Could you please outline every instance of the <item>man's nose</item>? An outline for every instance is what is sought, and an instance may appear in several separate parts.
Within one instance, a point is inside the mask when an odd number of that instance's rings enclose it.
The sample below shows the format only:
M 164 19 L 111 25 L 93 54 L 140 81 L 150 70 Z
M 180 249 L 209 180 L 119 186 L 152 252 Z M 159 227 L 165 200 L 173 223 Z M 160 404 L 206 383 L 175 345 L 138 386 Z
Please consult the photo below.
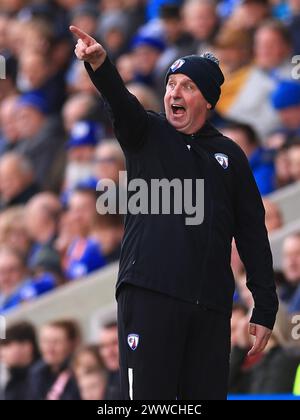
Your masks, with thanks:
M 176 85 L 173 89 L 171 93 L 172 97 L 172 98 L 176 99 L 177 98 L 181 98 L 181 89 L 179 85 Z

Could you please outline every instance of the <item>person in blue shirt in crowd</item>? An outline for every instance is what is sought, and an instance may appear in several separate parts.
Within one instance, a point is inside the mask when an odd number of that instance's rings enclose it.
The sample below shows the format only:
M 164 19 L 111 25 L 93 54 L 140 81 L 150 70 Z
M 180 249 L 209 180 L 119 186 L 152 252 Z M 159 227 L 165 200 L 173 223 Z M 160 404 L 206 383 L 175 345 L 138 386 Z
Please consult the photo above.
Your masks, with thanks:
M 103 136 L 103 129 L 101 125 L 91 121 L 85 120 L 81 120 L 76 123 L 71 131 L 70 136 L 66 144 L 67 152 L 67 162 L 65 176 L 65 190 L 67 196 L 75 188 L 83 183 L 83 184 L 95 189 L 97 182 L 93 176 L 93 160 L 96 146 L 101 140 Z
M 265 195 L 271 193 L 275 188 L 275 169 L 273 159 L 273 152 L 262 147 L 256 134 L 252 127 L 247 124 L 231 122 L 222 131 L 225 135 L 231 138 L 242 148 L 247 157 L 261 195 Z
M 39 276 L 35 279 L 29 276 L 26 270 L 25 260 L 19 252 L 9 247 L 3 247 L 0 251 L 0 313 L 4 313 L 16 307 L 22 303 L 33 299 L 38 296 L 51 290 L 55 287 L 55 279 L 50 273 Z
M 58 255 L 54 248 L 54 242 L 57 236 L 60 217 L 62 213 L 62 207 L 58 197 L 54 194 L 50 192 L 42 192 L 37 194 L 29 200 L 25 207 L 24 218 L 26 231 L 32 243 L 27 260 L 28 265 L 31 269 L 35 264 L 37 259 L 39 259 L 39 255 L 45 250 L 51 250 Z
M 277 112 L 278 112 L 281 124 L 281 128 L 277 132 L 277 134 L 281 134 L 283 138 L 283 142 L 293 137 L 300 135 L 300 85 L 299 81 L 281 80 L 278 84 L 276 88 L 272 93 L 271 98 L 272 105 Z
M 96 192 L 94 189 L 80 188 L 76 188 L 71 194 L 69 201 L 69 210 L 72 221 L 76 230 L 76 234 L 68 249 L 64 266 L 66 277 L 71 280 L 84 276 L 89 273 L 104 266 L 106 263 L 105 257 L 103 255 L 100 244 L 95 240 L 91 236 L 95 221 L 96 215 Z
M 160 7 L 166 4 L 173 4 L 181 6 L 183 2 L 183 0 L 149 0 L 147 3 L 147 11 L 146 9 L 148 19 L 150 20 L 151 19 L 158 18 L 159 16 Z
M 136 35 L 133 39 L 131 46 L 132 53 L 136 64 L 135 69 L 134 81 L 144 84 L 150 87 L 155 88 L 157 81 L 159 75 L 158 74 L 157 64 L 159 63 L 159 59 L 166 48 L 165 41 L 155 35 L 145 35 L 140 33 Z
M 283 243 L 282 250 L 282 272 L 284 280 L 279 286 L 279 295 L 281 300 L 287 309 L 288 313 L 296 313 L 300 311 L 300 231 L 292 233 L 286 237 Z

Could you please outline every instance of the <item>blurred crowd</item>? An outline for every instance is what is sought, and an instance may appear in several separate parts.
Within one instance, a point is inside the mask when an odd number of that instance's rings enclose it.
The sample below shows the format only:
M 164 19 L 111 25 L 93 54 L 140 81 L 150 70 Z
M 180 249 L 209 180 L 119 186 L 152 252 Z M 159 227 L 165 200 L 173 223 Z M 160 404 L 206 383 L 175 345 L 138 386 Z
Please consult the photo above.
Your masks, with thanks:
M 7 329 L 6 339 L 1 343 L 1 357 L 5 367 L 1 369 L 0 382 L 0 399 L 11 400 L 112 400 L 120 399 L 118 368 L 119 359 L 117 325 L 115 319 L 108 320 L 99 330 L 97 344 L 82 344 L 80 328 L 74 320 L 64 319 L 48 322 L 41 328 L 38 337 L 33 326 L 28 322 L 23 321 L 15 324 Z
M 166 70 L 180 56 L 211 51 L 218 57 L 225 76 L 221 99 L 209 117 L 219 130 L 236 142 L 246 154 L 265 204 L 267 229 L 271 234 L 285 224 L 278 207 L 266 195 L 300 180 L 300 0 L 0 0 L 0 54 L 5 60 L 5 78 L 0 79 L 0 314 L 8 314 L 21 305 L 72 281 L 83 279 L 90 273 L 118 260 L 123 232 L 123 218 L 116 214 L 99 214 L 96 209 L 98 183 L 107 178 L 119 184 L 119 172 L 125 170 L 125 159 L 113 132 L 106 103 L 90 81 L 82 63 L 74 57 L 75 40 L 67 28 L 72 24 L 87 32 L 103 44 L 129 90 L 135 95 L 146 109 L 162 112 Z M 103 329 L 99 343 L 88 345 L 80 343 L 80 332 L 73 320 L 60 320 L 43 326 L 37 337 L 33 327 L 26 323 L 17 324 L 7 331 L 7 340 L 0 340 L 0 360 L 7 368 L 7 385 L 3 387 L 4 398 L 63 399 L 117 399 L 117 331 L 114 323 Z M 234 300 L 232 370 L 230 392 L 292 392 L 300 359 L 298 350 L 285 341 L 277 325 L 266 353 L 254 360 L 246 356 L 250 345 L 246 332 L 249 311 L 253 303 L 246 285 L 245 271 L 233 243 L 232 266 L 237 286 Z M 285 239 L 282 251 L 282 270 L 276 274 L 279 296 L 285 312 L 282 319 L 300 311 L 300 233 L 295 232 Z M 111 343 L 105 341 L 109 335 Z

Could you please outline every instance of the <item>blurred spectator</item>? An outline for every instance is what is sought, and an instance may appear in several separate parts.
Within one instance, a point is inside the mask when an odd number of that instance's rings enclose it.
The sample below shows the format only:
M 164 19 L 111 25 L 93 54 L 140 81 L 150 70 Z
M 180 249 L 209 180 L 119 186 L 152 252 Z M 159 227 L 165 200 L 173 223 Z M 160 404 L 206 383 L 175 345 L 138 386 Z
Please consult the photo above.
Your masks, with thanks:
M 121 9 L 123 4 L 123 0 L 101 0 L 100 7 L 101 12 L 111 11 L 115 10 L 119 10 Z
M 247 354 L 252 344 L 248 331 L 248 316 L 244 316 L 239 322 L 236 333 L 236 344 L 232 350 L 230 368 L 229 391 L 233 393 L 266 394 L 285 394 L 292 393 L 296 370 L 300 360 L 300 353 L 291 351 L 289 349 L 285 338 L 286 334 L 287 323 L 276 322 L 270 339 L 263 353 L 248 358 Z
M 94 96 L 88 93 L 78 93 L 74 94 L 68 98 L 64 105 L 62 113 L 65 130 L 69 135 L 76 122 L 81 120 L 85 120 L 86 116 L 91 108 L 95 105 L 95 100 Z
M 120 395 L 120 388 L 119 365 L 119 359 L 118 336 L 118 330 L 116 321 L 107 321 L 102 327 L 100 332 L 99 343 L 99 350 L 105 366 L 108 371 L 108 379 L 106 391 L 106 395 L 108 400 L 110 395 Z
M 33 245 L 32 246 L 28 262 L 30 267 L 36 266 L 37 263 L 40 259 L 40 255 L 46 252 L 52 253 L 51 258 L 55 258 L 53 244 L 56 238 L 58 231 L 58 224 L 60 215 L 62 210 L 60 201 L 57 196 L 49 192 L 44 192 L 36 195 L 28 202 L 25 208 L 25 222 L 26 228 Z M 57 253 L 57 259 L 59 262 L 59 257 Z M 41 261 L 39 263 L 41 266 Z
M 67 150 L 67 161 L 65 177 L 65 189 L 72 189 L 82 182 L 89 180 L 92 176 L 92 164 L 96 146 L 103 134 L 100 125 L 89 121 L 78 121 L 73 127 L 69 138 L 66 144 Z
M 162 22 L 163 29 L 168 47 L 172 47 L 177 51 L 173 53 L 172 59 L 169 55 L 169 65 L 179 57 L 183 55 L 187 55 L 187 53 L 191 48 L 191 44 L 194 38 L 189 34 L 186 31 L 180 8 L 178 5 L 168 3 L 161 6 L 159 15 Z
M 39 359 L 39 351 L 34 327 L 29 323 L 25 321 L 21 321 L 12 325 L 7 328 L 5 340 L 0 340 L 1 359 L 9 374 L 9 378 L 4 390 L 4 400 L 23 400 L 27 399 L 28 383 L 28 373 L 30 368 Z
M 292 15 L 288 18 L 287 25 L 288 29 L 291 35 L 293 48 L 293 54 L 300 54 L 300 1 L 298 0 L 289 0 L 287 1 L 291 14 Z
M 58 251 L 49 246 L 45 246 L 38 252 L 33 261 L 30 268 L 35 281 L 34 285 L 38 290 L 40 294 L 48 291 L 48 286 L 50 290 L 65 283 L 65 277 L 62 270 L 62 265 Z
M 63 269 L 66 265 L 68 249 L 74 239 L 76 238 L 78 233 L 76 227 L 73 223 L 73 217 L 70 212 L 66 210 L 62 214 L 59 221 L 58 236 L 54 242 L 54 246 L 55 250 L 59 253 L 61 262 Z
M 108 54 L 112 61 L 116 61 L 119 56 L 126 51 L 126 46 L 129 29 L 129 24 L 128 17 L 124 11 L 119 9 L 120 10 L 116 10 L 106 11 L 101 14 L 98 25 L 97 34 L 101 42 L 102 42 L 108 53 Z
M 119 174 L 121 171 L 125 171 L 125 158 L 122 150 L 117 140 L 113 139 L 103 139 L 100 144 L 96 147 L 93 163 L 94 163 L 93 172 L 94 176 L 97 182 L 102 179 L 110 179 L 115 182 L 117 186 L 119 182 Z
M 0 87 L 0 99 L 1 101 L 8 97 L 16 95 L 18 93 L 16 87 L 15 81 L 16 75 L 16 63 L 13 57 L 7 57 L 5 63 L 5 78 L 0 79 L 1 80 Z M 3 73 L 3 69 L 2 68 L 2 73 Z
M 3 155 L 0 159 L 0 192 L 1 202 L 0 207 L 4 209 L 15 205 L 24 204 L 35 194 L 39 192 L 39 188 L 36 183 L 32 165 L 30 163 L 26 158 L 18 154 L 10 152 Z
M 299 312 L 300 308 L 300 232 L 295 232 L 286 237 L 284 240 L 282 248 L 282 269 L 285 281 L 285 283 L 281 284 L 279 288 L 279 296 L 281 300 L 286 306 L 289 313 Z
M 282 144 L 294 136 L 300 136 L 300 84 L 294 81 L 282 80 L 275 89 L 272 93 L 271 99 L 272 105 L 278 113 L 281 123 L 281 127 L 277 130 L 276 135 L 280 135 Z M 272 141 L 272 137 L 269 140 L 270 144 Z
M 133 39 L 132 46 L 132 55 L 134 64 L 135 74 L 134 81 L 142 83 L 150 87 L 154 88 L 157 82 L 156 77 L 156 68 L 159 59 L 162 53 L 165 49 L 165 45 L 164 41 L 156 37 L 147 35 L 138 35 Z
M 62 211 L 61 204 L 58 198 L 55 194 L 48 192 L 41 192 L 43 193 L 36 194 L 27 204 L 25 208 L 25 213 L 26 229 L 35 245 L 40 247 L 44 245 L 51 245 L 57 233 L 57 228 L 59 217 Z
M 71 57 L 71 48 L 70 37 L 67 30 L 69 19 L 60 8 L 57 7 L 57 3 L 52 5 L 48 3 L 40 6 L 45 8 L 45 12 L 36 15 L 32 14 L 32 18 L 26 17 L 23 27 L 20 52 L 27 51 L 32 51 L 45 54 L 48 58 L 49 62 L 49 67 L 51 68 L 52 78 L 51 82 L 56 93 L 59 94 L 59 89 L 63 99 L 64 89 L 64 79 L 63 75 L 66 67 Z
M 165 88 L 165 75 L 168 69 L 172 64 L 176 60 L 181 57 L 192 53 L 195 51 L 194 40 L 192 35 L 186 32 L 183 18 L 180 7 L 175 4 L 170 4 L 169 3 L 162 5 L 160 11 L 160 19 L 165 40 L 166 40 L 166 49 L 161 55 L 157 64 L 157 77 L 158 81 L 157 83 L 158 87 L 157 91 L 162 98 L 164 96 Z
M 6 98 L 2 100 L 0 108 L 0 125 L 1 129 L 0 140 L 0 155 L 13 149 L 18 141 L 19 139 L 19 135 L 16 122 L 16 105 L 18 100 L 18 96 L 14 95 Z
M 70 244 L 67 250 L 64 264 L 65 274 L 68 279 L 74 279 L 82 277 L 91 272 L 100 268 L 106 264 L 100 245 L 95 240 L 91 238 L 92 228 L 94 224 L 96 216 L 96 195 L 94 190 L 83 188 L 77 188 L 71 195 L 69 202 L 69 210 L 71 218 L 76 230 L 76 236 Z
M 43 53 L 47 55 L 50 51 L 50 49 L 54 36 L 53 28 L 50 22 L 40 17 L 33 17 L 29 19 L 20 20 L 24 22 L 23 25 L 21 45 L 22 49 L 18 50 L 18 58 L 20 58 L 24 51 L 28 53 L 31 52 L 39 54 Z M 55 64 L 51 62 L 49 65 L 50 69 Z
M 80 341 L 80 333 L 77 324 L 71 320 L 56 320 L 48 323 L 41 328 L 39 341 L 42 360 L 36 363 L 29 372 L 29 399 L 34 400 L 76 400 L 80 399 L 79 392 L 70 367 L 70 361 L 73 354 Z
M 98 346 L 92 344 L 90 345 L 85 345 L 77 349 L 73 356 L 72 363 L 72 369 L 77 380 L 78 381 L 80 377 L 91 371 L 100 370 L 104 368 L 103 362 L 100 356 Z
M 222 118 L 233 120 L 251 125 L 264 141 L 264 137 L 279 126 L 279 121 L 278 116 L 270 103 L 269 97 L 276 84 L 272 77 L 253 64 L 253 42 L 251 33 L 244 29 L 236 29 L 229 26 L 224 26 L 219 32 L 215 39 L 213 48 L 220 61 L 220 65 L 224 71 L 225 77 L 225 81 L 222 87 L 222 94 L 216 109 Z
M 252 340 L 249 336 L 249 317 L 247 313 L 243 316 L 241 315 L 239 320 L 237 320 L 234 331 L 234 340 L 231 351 L 230 362 L 229 387 L 229 393 L 236 394 L 248 394 L 251 380 L 251 371 L 262 355 L 252 357 L 248 357 L 247 353 L 251 347 Z
M 83 62 L 74 61 L 69 70 L 67 74 L 67 89 L 69 94 L 84 93 L 92 95 L 96 94 L 96 88 L 88 77 Z
M 256 134 L 252 127 L 246 124 L 238 123 L 231 123 L 222 130 L 225 136 L 227 136 L 239 145 L 247 157 L 258 187 L 261 194 L 264 195 L 268 194 L 274 190 L 275 184 L 275 175 L 272 151 L 267 150 L 262 147 Z
M 55 286 L 55 279 L 50 274 L 41 276 L 30 277 L 26 266 L 24 257 L 16 250 L 7 246 L 3 246 L 0 250 L 0 312 L 8 311 L 24 302 L 26 302 L 34 299 L 38 296 L 52 290 Z
M 24 44 L 24 34 L 26 30 L 27 26 L 27 24 L 23 21 L 17 19 L 11 18 L 8 26 L 6 35 L 7 47 L 11 54 L 15 59 L 17 59 L 19 55 L 23 50 Z
M 282 78 L 291 79 L 292 75 L 291 56 L 292 52 L 291 39 L 290 35 L 286 27 L 278 21 L 274 20 L 270 20 L 262 23 L 255 33 L 254 42 L 254 58 L 257 66 L 264 71 L 278 78 Z
M 73 357 L 72 366 L 79 388 L 82 401 L 83 400 L 104 400 L 115 395 L 105 395 L 107 387 L 107 372 L 100 356 L 98 346 L 94 345 L 86 345 L 79 349 L 78 350 Z M 114 400 L 115 398 L 109 398 Z
M 219 20 L 216 8 L 216 2 L 213 0 L 185 0 L 182 10 L 185 30 L 194 38 L 194 53 L 200 54 L 210 49 L 210 47 L 219 28 Z
M 264 20 L 270 16 L 271 12 L 270 8 L 270 4 L 268 0 L 242 0 L 239 2 L 237 4 L 228 20 L 228 21 L 224 24 L 237 29 L 248 30 L 254 31 Z
M 234 118 L 235 112 L 235 104 L 243 94 L 243 90 L 247 90 L 247 85 L 251 79 L 251 75 L 253 72 L 252 55 L 252 39 L 251 35 L 248 31 L 240 29 L 234 29 L 224 26 L 219 32 L 215 39 L 213 48 L 220 62 L 220 64 L 225 76 L 225 81 L 222 87 L 222 94 L 216 108 L 217 112 L 224 118 Z
M 273 232 L 282 227 L 283 223 L 282 215 L 280 210 L 277 204 L 269 199 L 264 197 L 263 202 L 265 210 L 265 222 L 268 233 L 269 233 Z
M 132 54 L 128 53 L 126 54 L 122 54 L 116 61 L 116 66 L 119 73 L 122 79 L 125 84 L 132 82 L 134 78 L 134 63 L 133 59 Z
M 277 188 L 281 188 L 287 185 L 292 182 L 292 176 L 290 171 L 289 154 L 289 149 L 290 145 L 287 143 L 283 143 L 279 148 L 276 153 L 275 158 L 275 166 L 276 180 L 276 184 Z
M 245 318 L 248 312 L 248 308 L 242 304 L 240 303 L 234 303 L 233 306 L 231 321 L 231 347 L 233 347 L 237 345 L 239 340 L 239 329 L 240 321 Z
M 70 24 L 78 27 L 85 32 L 89 34 L 93 37 L 96 35 L 97 22 L 99 11 L 95 4 L 84 2 L 74 7 L 71 11 L 71 15 Z
M 9 24 L 10 19 L 8 14 L 4 12 L 3 11 L 0 15 L 0 49 L 1 53 L 3 51 L 7 48 L 7 41 L 6 37 L 7 33 L 7 29 Z
M 224 85 L 225 97 L 221 100 L 219 110 L 221 116 L 241 122 L 249 124 L 258 132 L 264 143 L 266 142 L 266 137 L 279 128 L 280 124 L 279 117 L 276 111 L 270 102 L 270 96 L 278 83 L 278 79 L 283 77 L 291 79 L 292 75 L 291 56 L 291 46 L 289 34 L 285 26 L 277 21 L 270 20 L 262 23 L 255 32 L 253 48 L 254 54 L 254 65 L 247 68 L 243 66 L 236 70 L 235 75 L 235 84 L 231 77 L 231 73 Z M 225 28 L 220 32 L 220 37 L 217 41 L 221 46 L 221 58 L 223 53 L 222 43 L 228 43 L 235 46 L 235 51 L 238 51 L 237 46 L 239 43 L 235 34 L 231 34 L 232 29 Z M 238 56 L 234 56 L 233 60 L 236 65 L 239 64 L 237 58 L 242 59 L 243 56 L 240 49 Z M 246 34 L 241 37 L 241 43 L 246 49 Z M 231 60 L 225 50 L 225 60 L 228 64 Z
M 124 231 L 124 225 L 122 216 L 118 214 L 97 214 L 91 237 L 92 236 L 101 246 L 101 249 L 107 263 L 118 261 L 120 257 L 121 247 L 121 242 L 123 237 Z
M 97 401 L 104 400 L 114 400 L 117 398 L 107 398 L 105 394 L 105 390 L 107 385 L 107 372 L 103 369 L 99 369 L 93 370 L 87 372 L 78 379 L 78 384 L 80 395 L 82 400 L 93 400 Z
M 133 95 L 137 97 L 138 100 L 146 110 L 150 110 L 156 112 L 160 112 L 161 108 L 158 97 L 154 91 L 150 88 L 140 83 L 133 83 L 135 82 L 127 84 L 127 88 Z
M 47 103 L 47 109 L 49 113 L 58 113 L 62 105 L 65 98 L 65 90 L 61 78 L 58 80 L 54 75 L 54 71 L 50 63 L 49 66 L 49 55 L 46 55 L 40 52 L 30 51 L 24 50 L 19 59 L 19 65 L 17 83 L 18 89 L 23 93 L 31 92 L 42 95 Z
M 19 61 L 18 80 L 18 87 L 21 92 L 31 91 L 32 90 L 39 89 L 46 82 L 50 75 L 51 66 L 49 68 L 48 58 L 44 55 L 40 53 L 32 51 L 27 51 L 25 50 L 20 57 Z
M 26 275 L 26 270 L 24 258 L 19 252 L 11 248 L 2 246 L 0 250 L 0 313 L 16 306 L 23 302 L 25 299 L 24 292 L 24 288 L 28 285 L 29 281 Z
M 58 181 L 53 179 L 56 168 L 59 164 L 63 154 L 63 134 L 61 125 L 57 118 L 47 116 L 48 108 L 47 103 L 41 94 L 34 93 L 28 93 L 21 96 L 18 105 L 18 130 L 21 138 L 16 149 L 18 151 L 28 157 L 33 165 L 38 183 L 42 186 L 47 187 L 52 186 Z
M 84 4 L 85 2 L 85 0 L 56 0 L 57 5 L 58 4 L 67 11 L 70 12 L 75 8 L 79 6 Z
M 4 12 L 0 13 L 0 52 L 2 60 L 5 59 L 5 68 L 3 68 L 3 61 L 1 64 L 1 72 L 0 95 L 0 100 L 2 100 L 17 93 L 16 90 L 15 81 L 17 73 L 17 63 L 15 58 L 9 48 L 8 41 L 8 33 L 12 24 L 12 20 L 9 15 Z
M 237 302 L 241 303 L 243 305 L 247 308 L 249 312 L 253 310 L 254 305 L 254 301 L 251 293 L 247 286 L 247 281 L 246 274 L 245 272 L 243 277 L 242 275 L 236 282 L 237 295 L 238 297 Z
M 175 5 L 181 5 L 183 2 L 183 0 L 148 0 L 147 3 L 147 15 L 148 19 L 154 19 L 159 17 L 159 13 L 161 9 L 161 7 L 165 5 L 165 4 L 170 5 L 168 4 Z
M 0 215 L 0 245 L 5 245 L 11 247 L 15 249 L 27 258 L 29 251 L 31 248 L 31 241 L 26 228 L 25 221 L 25 214 L 24 207 L 20 206 L 15 206 L 1 212 Z
M 253 54 L 252 49 L 252 37 L 250 32 L 244 29 L 233 29 L 230 27 L 224 27 L 219 32 L 214 41 L 214 47 L 217 56 L 220 61 L 222 69 L 229 80 L 226 79 L 228 91 L 229 89 L 229 82 L 232 89 L 235 85 L 239 85 L 237 87 L 243 86 L 242 81 L 245 80 L 247 73 L 251 70 Z M 227 100 L 227 96 L 231 92 L 228 92 L 222 88 L 222 95 L 220 99 Z M 234 92 L 234 93 L 233 97 L 238 93 Z M 226 98 L 224 98 L 224 94 L 226 94 Z M 238 83 L 239 79 L 241 83 Z
M 300 139 L 296 142 L 291 144 L 288 151 L 288 156 L 290 168 L 290 172 L 291 176 L 293 182 L 300 181 Z
M 117 214 L 99 213 L 99 204 L 97 201 L 97 206 L 98 214 L 96 215 L 95 222 L 92 229 L 92 236 L 101 246 L 101 248 L 107 262 L 112 262 L 119 259 L 121 242 L 124 232 L 123 219 L 121 215 Z M 118 142 L 114 139 L 104 139 L 96 149 L 94 161 L 94 168 L 93 173 L 96 182 L 102 179 L 108 179 L 114 181 L 116 188 L 116 194 L 118 198 L 119 180 L 120 171 L 125 171 L 125 160 L 123 152 Z

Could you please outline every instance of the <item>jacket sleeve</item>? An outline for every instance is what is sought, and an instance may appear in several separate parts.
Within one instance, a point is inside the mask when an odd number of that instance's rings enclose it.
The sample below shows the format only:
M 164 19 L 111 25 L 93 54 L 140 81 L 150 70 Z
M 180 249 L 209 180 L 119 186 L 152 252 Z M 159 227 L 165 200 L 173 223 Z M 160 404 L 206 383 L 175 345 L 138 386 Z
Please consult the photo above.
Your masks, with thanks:
M 236 178 L 235 201 L 235 218 L 236 222 L 234 235 L 238 251 L 247 273 L 247 285 L 253 296 L 255 304 L 250 322 L 272 329 L 274 325 L 278 308 L 278 301 L 276 290 L 274 277 L 272 256 L 267 231 L 265 225 L 265 212 L 261 197 L 247 159 L 243 152 L 237 147 L 235 180 Z
M 117 138 L 124 149 L 139 149 L 145 140 L 144 134 L 148 123 L 148 115 L 135 96 L 130 93 L 125 86 L 117 70 L 110 60 L 108 55 L 103 63 L 95 72 L 92 68 L 89 63 L 85 62 L 84 64 L 91 80 L 109 106 L 115 133 Z

